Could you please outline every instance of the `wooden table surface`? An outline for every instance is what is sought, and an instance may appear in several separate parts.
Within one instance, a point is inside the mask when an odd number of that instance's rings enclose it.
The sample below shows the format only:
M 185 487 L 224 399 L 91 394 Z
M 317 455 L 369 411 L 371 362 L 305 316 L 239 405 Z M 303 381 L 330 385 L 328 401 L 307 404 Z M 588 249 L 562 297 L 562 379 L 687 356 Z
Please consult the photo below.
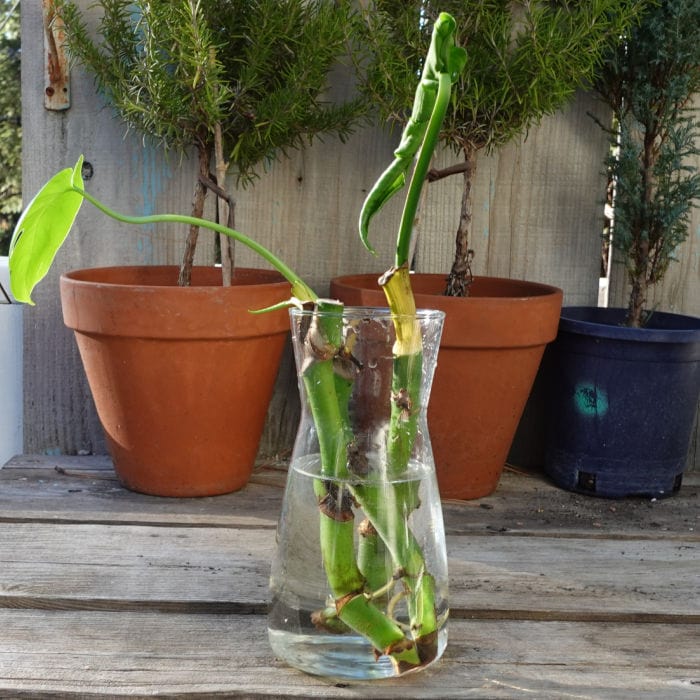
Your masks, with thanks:
M 700 699 L 700 477 L 689 473 L 679 495 L 670 499 L 610 501 L 571 494 L 552 487 L 542 477 L 507 471 L 495 495 L 477 501 L 444 503 L 450 572 L 449 644 L 442 661 L 424 672 L 400 679 L 365 683 L 338 683 L 292 670 L 271 655 L 266 633 L 267 583 L 284 475 L 279 466 L 261 467 L 247 487 L 236 494 L 204 499 L 158 499 L 123 490 L 105 457 L 21 457 L 10 461 L 0 473 L 0 698 L 90 697 L 175 697 L 544 698 L 639 698 Z

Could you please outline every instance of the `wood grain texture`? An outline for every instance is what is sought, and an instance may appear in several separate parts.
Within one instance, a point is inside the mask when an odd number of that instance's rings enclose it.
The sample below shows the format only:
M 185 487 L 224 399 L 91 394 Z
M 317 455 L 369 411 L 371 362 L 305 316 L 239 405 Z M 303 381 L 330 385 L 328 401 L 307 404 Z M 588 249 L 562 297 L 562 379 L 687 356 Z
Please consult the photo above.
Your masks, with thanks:
M 175 155 L 168 157 L 133 134 L 128 135 L 101 98 L 96 95 L 92 79 L 77 67 L 72 68 L 71 108 L 62 112 L 44 110 L 43 104 L 43 31 L 41 23 L 41 3 L 25 3 L 22 7 L 23 82 L 22 87 L 23 134 L 23 190 L 25 202 L 57 171 L 73 166 L 80 154 L 91 164 L 93 175 L 85 184 L 97 198 L 125 213 L 140 214 L 169 211 L 188 213 L 193 185 Z M 73 232 L 59 253 L 53 269 L 33 294 L 36 306 L 25 310 L 25 444 L 28 451 L 76 453 L 80 451 L 105 452 L 104 439 L 86 383 L 72 334 L 63 326 L 58 293 L 58 279 L 62 272 L 83 267 L 122 264 L 174 263 L 179 261 L 184 232 L 173 232 L 164 227 L 131 229 L 110 220 L 86 204 L 79 215 Z M 213 259 L 213 239 L 205 237 L 199 249 L 200 263 Z M 79 2 L 85 9 L 93 3 Z
M 157 608 L 179 613 L 199 608 L 209 612 L 263 612 L 268 601 L 269 564 L 274 552 L 274 530 L 251 527 L 213 528 L 171 525 L 167 527 L 0 523 L 0 607 L 25 607 L 47 609 L 129 610 Z M 451 616 L 459 618 L 478 617 L 497 612 L 499 616 L 533 619 L 652 621 L 677 617 L 679 622 L 700 623 L 700 540 L 625 542 L 567 538 L 449 536 L 448 541 Z
M 482 154 L 478 159 L 473 198 L 474 206 L 471 244 L 475 252 L 473 273 L 545 282 L 562 288 L 565 293 L 564 304 L 593 304 L 597 296 L 601 219 L 601 208 L 605 187 L 600 165 L 607 149 L 604 137 L 588 113 L 602 114 L 600 105 L 592 95 L 580 93 L 572 104 L 554 116 L 546 118 L 521 141 L 514 142 L 490 155 Z M 420 236 L 417 251 L 418 268 L 427 272 L 448 271 L 452 261 L 453 243 L 459 212 L 462 182 L 459 176 L 431 184 L 420 222 Z M 439 165 L 455 161 L 454 155 L 442 153 Z
M 700 477 L 692 474 L 676 497 L 659 502 L 636 500 L 614 502 L 571 495 L 534 476 L 507 471 L 495 495 L 473 502 L 444 504 L 450 573 L 450 639 L 443 660 L 423 673 L 379 683 L 340 683 L 299 673 L 273 657 L 266 635 L 267 584 L 284 477 L 278 463 L 259 468 L 251 484 L 236 494 L 203 499 L 161 499 L 125 491 L 116 481 L 108 459 L 96 457 L 37 456 L 12 459 L 0 472 L 0 698 L 206 697 L 513 698 L 626 700 L 698 697 L 700 660 L 697 639 L 700 632 Z
M 162 499 L 129 492 L 118 485 L 107 461 L 93 458 L 60 458 L 58 467 L 51 468 L 49 457 L 11 461 L 0 473 L 0 607 L 118 609 L 170 602 L 174 609 L 197 601 L 212 611 L 237 610 L 240 604 L 262 610 L 268 601 L 266 587 L 282 493 L 280 486 L 253 482 L 242 491 L 222 497 L 195 499 Z M 494 496 L 475 502 L 447 502 L 445 509 L 453 616 L 465 617 L 497 611 L 538 619 L 588 619 L 650 620 L 673 616 L 700 623 L 700 481 L 691 479 L 678 497 L 659 502 L 638 501 L 647 522 L 623 502 L 616 503 L 581 497 L 557 489 L 537 478 L 509 472 Z M 73 577 L 77 566 L 81 573 L 78 581 Z M 152 579 L 147 590 L 140 583 Z
M 525 621 L 451 621 L 449 643 L 443 659 L 434 667 L 414 676 L 377 683 L 341 683 L 306 675 L 282 665 L 269 651 L 264 617 L 247 615 L 176 615 L 71 611 L 48 613 L 40 611 L 0 610 L 0 626 L 12 630 L 12 647 L 0 645 L 0 693 L 7 696 L 41 698 L 78 696 L 82 698 L 107 697 L 297 697 L 418 698 L 433 697 L 437 691 L 440 698 L 521 699 L 560 700 L 564 698 L 619 700 L 654 698 L 695 699 L 698 695 L 700 656 L 697 649 L 697 625 L 677 625 L 537 622 Z
M 165 526 L 169 524 L 212 527 L 251 526 L 274 529 L 278 517 L 286 474 L 286 462 L 259 463 L 247 487 L 235 493 L 214 497 L 191 499 L 159 498 L 128 491 L 119 484 L 108 457 L 36 456 L 15 457 L 0 470 L 0 522 L 18 522 L 79 523 Z M 495 493 L 488 497 L 471 501 L 443 501 L 445 528 L 449 535 L 535 535 L 539 537 L 580 537 L 598 539 L 613 536 L 620 540 L 682 540 L 700 537 L 700 474 L 688 474 L 678 495 L 665 500 L 631 499 L 612 501 L 572 493 L 554 487 L 540 476 L 506 469 Z

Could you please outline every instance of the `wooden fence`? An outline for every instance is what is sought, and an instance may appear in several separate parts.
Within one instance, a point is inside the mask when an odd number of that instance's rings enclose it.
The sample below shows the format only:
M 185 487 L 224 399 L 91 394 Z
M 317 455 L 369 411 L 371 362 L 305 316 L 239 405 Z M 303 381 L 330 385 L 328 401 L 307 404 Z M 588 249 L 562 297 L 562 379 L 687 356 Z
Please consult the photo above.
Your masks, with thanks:
M 604 136 L 587 113 L 601 109 L 592 96 L 581 94 L 570 107 L 531 130 L 526 139 L 480 159 L 474 194 L 474 273 L 542 281 L 563 288 L 567 305 L 597 303 L 602 219 Z M 328 139 L 275 164 L 253 187 L 237 193 L 237 227 L 274 250 L 323 294 L 331 277 L 345 273 L 385 270 L 390 264 L 399 208 L 390 204 L 373 233 L 379 256 L 369 257 L 356 235 L 356 218 L 365 193 L 390 158 L 398 137 L 376 126 L 361 129 L 345 144 Z M 92 193 L 118 210 L 137 214 L 189 210 L 191 163 L 167 158 L 134 135 L 128 135 L 94 91 L 93 80 L 74 67 L 71 74 L 70 109 L 56 112 L 45 108 L 45 61 L 41 3 L 22 3 L 22 73 L 24 152 L 23 189 L 27 201 L 54 171 L 73 165 L 81 152 L 92 166 L 93 175 L 86 185 Z M 54 268 L 35 293 L 36 306 L 25 311 L 25 452 L 51 453 L 105 452 L 104 440 L 84 378 L 74 341 L 62 324 L 58 288 L 58 273 L 69 269 L 114 264 L 178 263 L 184 234 L 160 226 L 136 230 L 116 225 L 86 205 Z M 430 185 L 422 216 L 416 259 L 421 272 L 448 271 L 459 210 L 461 178 L 457 176 Z M 678 252 L 679 260 L 657 298 L 660 308 L 700 315 L 700 218 L 696 212 L 689 242 Z M 262 446 L 266 456 L 290 447 L 296 425 L 295 378 L 288 352 L 279 377 Z M 213 260 L 213 241 L 206 235 L 197 257 L 203 263 Z M 238 249 L 237 258 L 241 265 L 261 265 L 248 251 Z M 620 300 L 622 283 L 613 281 L 612 299 Z

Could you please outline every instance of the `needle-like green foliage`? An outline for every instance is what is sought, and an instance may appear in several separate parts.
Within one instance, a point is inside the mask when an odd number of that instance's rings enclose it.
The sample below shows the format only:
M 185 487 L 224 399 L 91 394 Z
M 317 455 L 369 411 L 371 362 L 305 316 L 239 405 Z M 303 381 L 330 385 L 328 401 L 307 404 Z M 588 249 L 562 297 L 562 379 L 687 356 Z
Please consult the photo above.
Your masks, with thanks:
M 430 180 L 457 173 L 464 176 L 462 213 L 456 237 L 454 262 L 449 277 L 446 293 L 457 296 L 467 295 L 470 278 L 470 231 L 472 215 L 471 190 L 476 171 L 478 153 L 494 149 L 523 134 L 544 116 L 553 113 L 568 102 L 579 87 L 591 84 L 605 52 L 619 41 L 648 0 L 592 0 L 585 2 L 570 0 L 479 0 L 472 2 L 461 0 L 372 0 L 363 13 L 366 35 L 361 44 L 368 50 L 362 88 L 377 106 L 382 120 L 405 124 L 409 116 L 405 106 L 409 104 L 411 77 L 418 73 L 429 41 L 432 22 L 443 11 L 454 15 L 458 28 L 456 42 L 467 50 L 467 65 L 454 89 L 440 139 L 461 161 L 441 172 L 430 172 Z
M 153 142 L 184 157 L 193 148 L 199 157 L 193 177 L 194 194 L 191 215 L 201 219 L 206 191 L 200 179 L 209 177 L 217 127 L 221 130 L 224 160 L 240 185 L 250 183 L 265 166 L 291 149 L 298 148 L 324 133 L 346 137 L 366 109 L 361 99 L 335 104 L 324 98 L 330 72 L 347 52 L 351 12 L 349 0 L 257 0 L 251 3 L 234 0 L 174 0 L 165 3 L 146 0 L 100 0 L 95 4 L 101 13 L 95 38 L 76 2 L 58 0 L 58 8 L 65 23 L 68 52 L 93 75 L 97 87 L 125 125 Z M 180 280 L 187 285 L 197 238 L 197 227 L 190 230 Z
M 636 328 L 645 324 L 648 314 L 648 289 L 663 278 L 681 243 L 687 238 L 691 210 L 700 196 L 700 174 L 692 162 L 700 153 L 700 116 L 692 101 L 700 91 L 700 3 L 695 0 L 666 0 L 644 14 L 639 25 L 632 28 L 625 42 L 609 56 L 596 87 L 614 114 L 614 127 L 604 126 L 611 136 L 612 147 L 608 163 L 614 182 L 614 223 L 612 243 L 623 255 L 630 285 L 627 324 Z

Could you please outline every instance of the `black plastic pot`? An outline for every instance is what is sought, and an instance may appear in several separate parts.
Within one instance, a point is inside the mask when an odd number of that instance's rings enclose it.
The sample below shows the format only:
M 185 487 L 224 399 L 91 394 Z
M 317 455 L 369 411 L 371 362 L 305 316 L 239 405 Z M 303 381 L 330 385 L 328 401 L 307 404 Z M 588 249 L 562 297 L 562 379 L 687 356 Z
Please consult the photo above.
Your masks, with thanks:
M 679 490 L 686 464 L 700 390 L 700 319 L 670 313 L 654 313 L 647 327 L 642 329 L 623 327 L 624 310 L 583 307 L 563 308 L 557 340 L 551 345 L 547 358 L 549 420 L 544 469 L 556 484 L 568 490 L 612 498 L 630 496 L 665 497 Z

